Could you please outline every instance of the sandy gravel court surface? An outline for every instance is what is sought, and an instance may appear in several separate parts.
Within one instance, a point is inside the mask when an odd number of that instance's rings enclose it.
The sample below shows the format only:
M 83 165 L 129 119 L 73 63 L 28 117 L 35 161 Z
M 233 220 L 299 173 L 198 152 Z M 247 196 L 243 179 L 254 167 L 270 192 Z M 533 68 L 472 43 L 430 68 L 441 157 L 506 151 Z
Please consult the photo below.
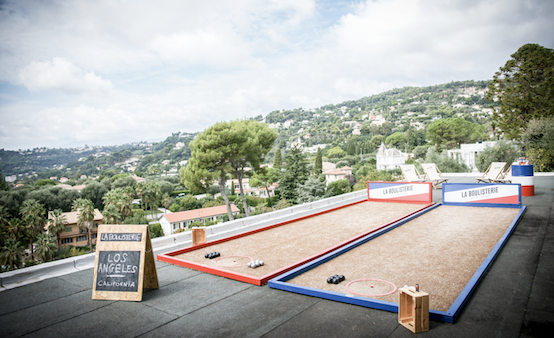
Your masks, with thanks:
M 365 201 L 363 202 L 259 232 L 174 256 L 174 258 L 214 268 L 225 269 L 233 272 L 256 277 L 261 277 L 317 254 L 324 250 L 410 214 L 426 206 L 426 204 L 393 203 Z M 245 266 L 250 259 L 265 261 L 265 265 L 254 269 Z M 204 255 L 211 252 L 219 252 L 221 256 L 220 260 L 212 259 L 206 259 Z
M 503 208 L 452 206 L 442 205 L 404 224 L 294 278 L 286 282 L 298 285 L 349 294 L 345 287 L 347 283 L 359 279 L 375 279 L 382 280 L 395 284 L 399 289 L 405 285 L 420 285 L 421 290 L 430 294 L 430 308 L 439 311 L 447 311 L 485 259 L 506 231 L 520 210 L 519 208 Z M 378 281 L 365 281 L 351 284 L 350 291 L 364 295 L 383 294 L 394 289 L 391 285 Z M 339 284 L 327 284 L 327 278 L 336 274 L 343 275 L 347 278 Z M 373 297 L 377 299 L 397 303 L 399 295 L 395 292 L 387 296 Z

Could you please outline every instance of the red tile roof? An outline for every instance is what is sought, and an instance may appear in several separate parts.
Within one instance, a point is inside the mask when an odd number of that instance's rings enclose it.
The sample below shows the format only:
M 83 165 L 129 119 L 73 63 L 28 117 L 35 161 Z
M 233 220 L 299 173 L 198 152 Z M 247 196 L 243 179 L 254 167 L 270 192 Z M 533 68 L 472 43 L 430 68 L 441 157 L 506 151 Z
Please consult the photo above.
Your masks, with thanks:
M 227 209 L 225 205 L 214 207 L 199 209 L 177 212 L 163 215 L 171 223 L 181 222 L 201 218 L 210 217 L 227 214 Z M 231 204 L 231 208 L 233 213 L 241 211 L 233 204 Z

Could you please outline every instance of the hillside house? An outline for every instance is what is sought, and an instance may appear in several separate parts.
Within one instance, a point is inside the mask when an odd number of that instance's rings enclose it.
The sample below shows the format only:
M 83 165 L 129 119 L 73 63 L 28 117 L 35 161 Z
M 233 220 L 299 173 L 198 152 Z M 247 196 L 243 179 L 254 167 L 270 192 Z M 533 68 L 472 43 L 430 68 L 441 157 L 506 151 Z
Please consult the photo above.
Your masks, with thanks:
M 264 198 L 271 197 L 275 195 L 275 190 L 278 185 L 279 184 L 275 183 L 267 188 L 263 187 L 254 187 L 250 186 L 249 178 L 242 179 L 242 184 L 243 190 L 245 195 L 255 196 Z M 240 188 L 239 184 L 238 179 L 226 180 L 226 188 L 230 190 L 233 189 L 236 195 L 240 195 Z M 267 195 L 267 190 L 269 190 L 270 196 Z
M 387 149 L 385 145 L 381 144 L 376 157 L 376 164 L 377 170 L 392 170 L 397 168 L 401 165 L 405 164 L 405 161 L 407 157 L 407 154 L 403 153 L 399 150 L 395 148 L 389 148 Z
M 227 214 L 227 207 L 224 205 L 214 207 L 191 210 L 164 214 L 160 220 L 161 226 L 165 235 L 169 235 L 174 234 L 177 229 L 188 229 L 193 222 L 201 222 L 205 224 L 208 221 L 217 221 L 219 217 Z M 231 204 L 231 209 L 234 216 L 241 211 L 233 204 Z
M 60 244 L 63 247 L 69 246 L 80 247 L 88 245 L 88 237 L 87 230 L 80 228 L 77 223 L 78 221 L 78 214 L 77 210 L 72 212 L 61 213 L 66 219 L 66 227 L 65 231 L 59 232 Z M 95 245 L 97 236 L 98 225 L 103 223 L 103 216 L 98 209 L 95 209 L 94 224 L 91 234 L 92 245 Z M 44 230 L 48 232 L 48 225 L 45 225 Z M 49 212 L 48 218 L 51 219 L 51 215 Z
M 324 162 L 326 161 L 322 162 L 322 171 L 323 173 L 329 171 L 336 169 L 336 165 L 334 163 L 330 162 Z
M 325 176 L 327 185 L 331 183 L 340 180 L 348 178 L 346 177 L 352 175 L 352 168 L 347 166 L 345 166 L 339 169 L 334 169 L 327 171 L 323 173 Z

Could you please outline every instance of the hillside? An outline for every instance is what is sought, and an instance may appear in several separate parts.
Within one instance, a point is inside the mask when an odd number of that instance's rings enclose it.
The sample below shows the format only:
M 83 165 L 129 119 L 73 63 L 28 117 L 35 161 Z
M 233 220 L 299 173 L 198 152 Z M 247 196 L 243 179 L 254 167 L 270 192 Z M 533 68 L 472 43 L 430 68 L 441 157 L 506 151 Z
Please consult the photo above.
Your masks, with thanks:
M 404 132 L 409 136 L 403 147 L 411 149 L 426 143 L 426 126 L 437 119 L 459 116 L 470 122 L 488 126 L 492 112 L 491 103 L 484 98 L 488 81 L 461 81 L 426 87 L 406 87 L 359 99 L 335 104 L 330 104 L 317 108 L 274 111 L 254 119 L 265 122 L 278 131 L 278 138 L 275 146 L 284 149 L 296 143 L 300 143 L 309 151 L 314 151 L 314 145 L 329 145 L 340 146 L 350 155 L 375 151 L 375 145 L 370 142 L 373 136 L 380 135 L 387 137 L 397 131 Z M 196 134 L 174 133 L 161 142 L 155 143 L 144 142 L 114 146 L 101 146 L 59 149 L 37 148 L 29 150 L 11 151 L 0 149 L 0 167 L 4 177 L 23 179 L 27 177 L 35 180 L 53 177 L 77 179 L 83 176 L 113 175 L 123 172 L 134 172 L 140 175 L 166 173 L 176 174 L 178 170 L 190 157 L 189 144 Z M 268 156 L 273 156 L 274 149 Z

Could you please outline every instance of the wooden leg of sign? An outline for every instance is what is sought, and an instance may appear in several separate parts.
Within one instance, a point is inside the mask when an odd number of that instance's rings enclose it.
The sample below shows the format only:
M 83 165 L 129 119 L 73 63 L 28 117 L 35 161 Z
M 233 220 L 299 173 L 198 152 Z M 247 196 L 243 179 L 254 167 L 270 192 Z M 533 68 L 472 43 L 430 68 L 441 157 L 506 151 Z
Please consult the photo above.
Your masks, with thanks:
M 159 283 L 155 264 L 155 260 L 152 248 L 150 233 L 148 228 L 148 233 L 146 245 L 145 256 L 145 262 L 143 287 L 151 289 L 159 289 Z

